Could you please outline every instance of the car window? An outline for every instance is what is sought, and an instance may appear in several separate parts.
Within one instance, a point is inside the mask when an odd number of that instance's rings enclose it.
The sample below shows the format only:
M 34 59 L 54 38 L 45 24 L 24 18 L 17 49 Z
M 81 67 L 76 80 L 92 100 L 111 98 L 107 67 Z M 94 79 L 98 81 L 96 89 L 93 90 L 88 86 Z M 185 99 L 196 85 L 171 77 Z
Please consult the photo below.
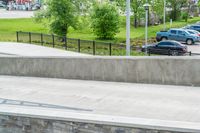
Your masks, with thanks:
M 170 33 L 172 34 L 176 34 L 176 30 L 171 30 Z
M 179 36 L 180 35 L 184 33 L 182 31 L 178 31 Z
M 185 32 L 183 31 L 178 31 L 178 35 L 185 35 Z
M 200 28 L 200 26 L 192 26 L 195 28 Z
M 157 44 L 159 45 L 157 46 L 161 47 L 174 46 L 176 44 L 169 42 L 161 42 Z

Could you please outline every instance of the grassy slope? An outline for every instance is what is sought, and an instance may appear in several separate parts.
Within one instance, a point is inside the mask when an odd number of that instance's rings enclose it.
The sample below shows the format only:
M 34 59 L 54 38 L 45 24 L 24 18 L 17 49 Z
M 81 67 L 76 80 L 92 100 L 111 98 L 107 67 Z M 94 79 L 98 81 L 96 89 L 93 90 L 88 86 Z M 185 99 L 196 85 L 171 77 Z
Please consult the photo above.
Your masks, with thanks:
M 15 41 L 16 39 L 16 31 L 24 31 L 37 32 L 48 33 L 48 30 L 42 24 L 38 24 L 34 22 L 32 18 L 28 19 L 0 19 L 0 41 Z M 70 29 L 70 33 L 69 33 L 68 37 L 75 38 L 85 39 L 90 40 L 96 40 L 95 35 L 93 35 L 92 30 L 87 28 L 85 28 L 81 30 L 76 30 Z M 137 38 L 144 38 L 144 27 L 140 27 L 136 29 L 132 26 L 131 29 L 131 37 L 132 39 Z M 125 41 L 126 30 L 125 27 L 125 23 L 124 21 L 122 22 L 120 30 L 121 32 L 116 35 L 116 40 L 113 40 L 119 42 Z M 194 19 L 190 19 L 187 23 L 183 21 L 173 23 L 172 27 L 181 27 L 188 24 L 195 23 L 196 21 L 200 21 L 200 18 L 192 18 Z M 155 37 L 156 32 L 162 29 L 163 26 L 161 25 L 157 26 L 153 26 L 149 27 L 149 37 Z M 167 23 L 167 27 L 169 28 L 169 23 Z M 112 40 L 107 40 L 110 41 Z
M 47 31 L 41 24 L 37 24 L 32 21 L 32 19 L 0 19 L 0 41 L 15 41 L 16 39 L 16 31 L 25 31 L 36 32 L 40 32 L 47 33 Z

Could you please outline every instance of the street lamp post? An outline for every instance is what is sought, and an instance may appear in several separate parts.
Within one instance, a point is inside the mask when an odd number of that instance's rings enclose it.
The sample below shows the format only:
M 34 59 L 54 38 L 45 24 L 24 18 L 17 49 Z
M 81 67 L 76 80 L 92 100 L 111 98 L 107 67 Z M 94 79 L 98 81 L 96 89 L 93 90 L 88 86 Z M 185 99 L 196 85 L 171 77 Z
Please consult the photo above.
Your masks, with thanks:
M 147 54 L 147 50 L 148 38 L 148 13 L 150 5 L 149 5 L 147 2 L 144 6 L 146 13 L 146 17 L 145 30 L 145 54 Z
M 129 56 L 130 56 L 130 0 L 126 0 L 126 55 Z
M 166 29 L 166 0 L 164 0 L 164 11 L 163 20 L 164 28 L 164 32 Z

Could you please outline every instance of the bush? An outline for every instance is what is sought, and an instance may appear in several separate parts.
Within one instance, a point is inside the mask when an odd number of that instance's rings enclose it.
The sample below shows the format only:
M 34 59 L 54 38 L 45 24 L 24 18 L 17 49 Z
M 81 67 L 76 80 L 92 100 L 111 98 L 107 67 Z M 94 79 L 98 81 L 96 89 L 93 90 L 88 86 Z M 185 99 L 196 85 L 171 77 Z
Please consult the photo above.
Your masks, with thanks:
M 115 6 L 112 5 L 107 3 L 103 3 L 105 4 L 99 4 L 94 6 L 93 12 L 91 16 L 92 20 L 92 22 L 91 26 L 95 35 L 100 39 L 113 39 L 117 32 L 118 34 L 119 30 L 120 22 L 119 14 Z
M 35 14 L 35 20 L 38 22 L 42 22 L 47 23 L 48 26 L 51 32 L 58 35 L 62 36 L 66 36 L 66 35 L 68 32 L 69 27 L 72 27 L 76 29 L 77 25 L 77 15 L 76 6 L 75 6 L 73 1 L 71 0 L 49 0 L 45 3 L 47 4 L 47 8 L 41 10 Z

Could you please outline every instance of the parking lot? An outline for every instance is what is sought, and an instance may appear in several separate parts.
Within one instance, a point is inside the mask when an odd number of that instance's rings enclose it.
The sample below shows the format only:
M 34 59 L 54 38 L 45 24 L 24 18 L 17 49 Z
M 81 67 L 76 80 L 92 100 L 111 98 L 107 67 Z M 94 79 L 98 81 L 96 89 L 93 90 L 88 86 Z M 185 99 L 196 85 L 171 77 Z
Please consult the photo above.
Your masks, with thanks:
M 196 44 L 194 45 L 187 45 L 188 47 L 188 51 L 191 51 L 193 53 L 199 53 L 200 55 L 200 44 Z
M 34 12 L 32 11 L 8 11 L 4 9 L 0 9 L 0 19 L 4 19 L 17 18 L 31 18 L 33 16 Z

